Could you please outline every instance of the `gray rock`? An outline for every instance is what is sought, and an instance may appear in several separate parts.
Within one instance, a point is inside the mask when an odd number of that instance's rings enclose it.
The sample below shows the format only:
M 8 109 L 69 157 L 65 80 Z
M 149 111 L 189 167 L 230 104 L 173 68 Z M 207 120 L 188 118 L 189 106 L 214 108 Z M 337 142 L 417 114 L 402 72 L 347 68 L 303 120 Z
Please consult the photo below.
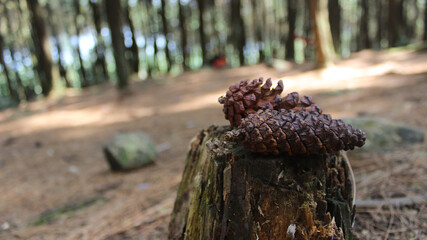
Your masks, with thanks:
M 411 126 L 408 126 L 398 123 L 382 119 L 368 118 L 350 118 L 348 119 L 342 119 L 347 123 L 366 132 L 367 137 L 365 145 L 361 148 L 355 151 L 376 152 L 383 152 L 393 150 L 399 147 L 404 147 L 412 144 L 424 142 L 424 131 Z
M 17 103 L 12 100 L 8 98 L 2 97 L 0 97 L 0 110 L 4 110 L 8 108 L 15 107 L 17 106 Z
M 103 151 L 111 169 L 117 171 L 131 170 L 148 165 L 154 163 L 154 160 L 157 155 L 156 147 L 155 143 L 151 140 L 150 136 L 143 132 L 135 132 L 122 134 L 117 135 L 105 145 Z

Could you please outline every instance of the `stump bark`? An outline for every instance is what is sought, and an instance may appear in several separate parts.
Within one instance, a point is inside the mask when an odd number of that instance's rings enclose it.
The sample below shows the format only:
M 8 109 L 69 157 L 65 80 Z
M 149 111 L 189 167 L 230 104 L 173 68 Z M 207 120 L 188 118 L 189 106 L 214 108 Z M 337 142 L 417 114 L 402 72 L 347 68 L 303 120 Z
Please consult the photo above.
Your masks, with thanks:
M 238 144 L 228 147 L 217 146 L 210 150 L 211 142 L 224 143 L 224 134 L 230 128 L 213 126 L 202 132 L 192 140 L 188 154 L 181 184 L 180 184 L 169 227 L 169 239 L 329 239 L 354 239 L 352 224 L 354 216 L 354 183 L 351 168 L 344 152 L 328 154 L 285 156 L 268 156 L 251 153 Z

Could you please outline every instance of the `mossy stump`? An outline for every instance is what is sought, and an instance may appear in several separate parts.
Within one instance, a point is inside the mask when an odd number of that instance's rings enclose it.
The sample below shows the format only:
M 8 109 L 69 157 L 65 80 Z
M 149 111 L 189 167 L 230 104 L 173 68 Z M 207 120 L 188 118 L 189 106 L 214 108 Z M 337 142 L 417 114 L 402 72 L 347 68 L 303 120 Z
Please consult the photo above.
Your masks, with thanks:
M 224 134 L 230 127 L 212 127 L 202 132 L 192 140 L 188 154 L 181 184 L 180 184 L 169 227 L 169 239 L 245 239 L 354 239 L 352 228 L 354 213 L 354 189 L 351 170 L 345 153 L 288 156 L 284 155 L 268 156 L 251 153 L 238 144 L 233 145 L 231 149 L 213 150 L 206 146 L 215 141 L 224 142 Z

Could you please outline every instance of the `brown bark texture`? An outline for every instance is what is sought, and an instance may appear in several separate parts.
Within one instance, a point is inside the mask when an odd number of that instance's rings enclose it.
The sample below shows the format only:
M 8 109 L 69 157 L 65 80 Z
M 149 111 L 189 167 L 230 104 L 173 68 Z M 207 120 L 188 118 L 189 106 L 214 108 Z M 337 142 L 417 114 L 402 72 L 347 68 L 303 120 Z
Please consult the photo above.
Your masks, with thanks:
M 292 0 L 288 0 L 287 3 L 287 19 L 289 28 L 288 33 L 285 44 L 286 51 L 285 52 L 286 57 L 284 57 L 288 60 L 294 60 L 295 56 L 294 40 L 296 27 L 297 9 L 297 5 L 296 7 L 297 2 Z
M 28 7 L 31 12 L 31 25 L 33 38 L 37 60 L 37 70 L 42 89 L 43 96 L 48 96 L 51 90 L 53 86 L 52 64 L 51 54 L 50 56 L 48 37 L 42 11 L 43 11 L 37 0 L 27 0 Z
M 339 53 L 341 48 L 341 39 L 340 41 L 341 33 L 341 26 L 342 28 L 341 19 L 341 14 L 342 16 L 340 1 L 338 0 L 329 0 L 328 3 L 329 19 L 332 37 L 335 50 L 335 51 Z
M 187 48 L 187 40 L 186 21 L 186 13 L 185 8 L 181 2 L 181 0 L 180 0 L 178 4 L 179 10 L 178 8 L 179 14 L 179 26 L 180 30 L 181 48 L 183 60 L 183 68 L 184 70 L 188 70 L 189 68 L 188 60 L 189 58 L 189 54 Z
M 332 39 L 331 31 L 329 23 L 328 14 L 328 0 L 309 0 L 309 9 L 312 29 L 314 36 L 314 43 L 315 47 L 316 59 L 318 67 L 324 67 L 328 66 L 333 63 L 335 55 Z
M 101 14 L 101 10 L 98 2 L 90 1 L 90 5 L 92 12 L 92 18 L 95 26 L 96 34 L 96 53 L 97 57 L 95 65 L 96 69 L 97 72 L 101 72 L 97 75 L 102 75 L 102 81 L 105 81 L 104 82 L 108 80 L 108 74 L 106 66 L 105 55 L 105 51 L 106 47 L 101 34 L 102 21 Z
M 116 70 L 118 78 L 118 88 L 123 89 L 127 88 L 128 84 L 129 75 L 128 64 L 126 60 L 125 55 L 124 37 L 122 31 L 123 21 L 121 13 L 121 6 L 119 0 L 105 0 L 105 7 L 107 18 L 108 25 L 110 29 L 111 33 L 112 44 L 113 50 L 116 66 Z
M 169 239 L 354 239 L 352 228 L 354 213 L 354 188 L 350 166 L 343 151 L 330 154 L 304 155 L 288 156 L 289 155 L 272 156 L 258 155 L 250 152 L 238 144 L 231 145 L 223 140 L 225 133 L 230 130 L 228 126 L 219 127 L 211 126 L 208 130 L 204 130 L 192 140 L 188 154 L 181 184 L 180 184 L 169 227 Z
M 231 16 L 230 23 L 233 29 L 233 30 L 230 37 L 235 49 L 238 53 L 240 65 L 245 65 L 244 46 L 246 45 L 246 41 L 245 26 L 243 18 L 241 14 L 241 0 L 231 0 L 230 2 L 230 6 Z
M 427 1 L 425 1 L 425 5 L 424 20 L 424 36 L 423 38 L 426 42 L 427 40 Z

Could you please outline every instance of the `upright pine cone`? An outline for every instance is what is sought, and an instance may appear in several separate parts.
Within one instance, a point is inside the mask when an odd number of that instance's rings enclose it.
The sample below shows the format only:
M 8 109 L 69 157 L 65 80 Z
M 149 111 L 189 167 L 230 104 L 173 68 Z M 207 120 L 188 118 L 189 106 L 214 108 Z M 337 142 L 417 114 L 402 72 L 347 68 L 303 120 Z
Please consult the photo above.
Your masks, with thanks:
M 285 98 L 281 98 L 280 94 L 283 92 L 283 83 L 281 79 L 275 88 L 271 90 L 272 83 L 271 78 L 267 79 L 263 86 L 263 78 L 251 80 L 245 80 L 229 87 L 229 91 L 226 92 L 226 97 L 223 96 L 218 99 L 221 104 L 224 104 L 223 112 L 225 113 L 225 118 L 230 121 L 230 124 L 232 128 L 240 125 L 242 119 L 252 113 L 254 113 L 261 109 L 263 110 L 272 109 L 278 110 L 283 109 L 289 110 L 292 109 L 304 109 L 310 112 L 316 112 L 321 113 L 321 109 L 312 101 L 311 97 L 305 96 L 301 98 L 297 92 L 289 93 Z
M 231 140 L 238 140 L 242 142 L 245 148 L 249 149 L 253 152 L 267 154 L 272 154 L 287 153 L 288 155 L 301 154 L 307 154 L 328 153 L 343 150 L 354 149 L 355 146 L 361 147 L 364 143 L 366 139 L 366 134 L 359 129 L 356 129 L 340 120 L 333 120 L 329 114 L 321 114 L 314 112 L 309 112 L 303 109 L 298 111 L 281 109 L 280 111 L 272 110 L 260 110 L 254 114 L 250 114 L 243 120 L 238 129 L 228 132 L 226 137 Z

